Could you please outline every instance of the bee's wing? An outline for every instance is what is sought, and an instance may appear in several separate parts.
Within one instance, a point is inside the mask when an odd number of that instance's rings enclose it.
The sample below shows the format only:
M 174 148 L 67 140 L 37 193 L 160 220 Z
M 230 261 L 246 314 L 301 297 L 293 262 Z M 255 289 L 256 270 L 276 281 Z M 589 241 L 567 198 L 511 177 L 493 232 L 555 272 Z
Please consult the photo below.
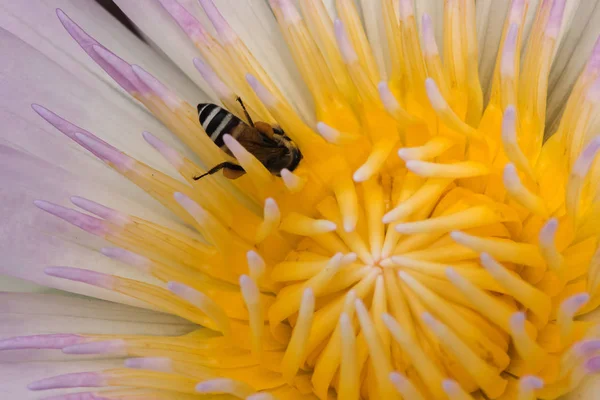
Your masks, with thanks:
M 260 161 L 263 163 L 275 153 L 282 149 L 281 144 L 262 133 L 254 128 L 244 124 L 245 126 L 238 127 L 232 135 L 244 148 L 252 154 Z M 226 151 L 231 154 L 227 149 Z

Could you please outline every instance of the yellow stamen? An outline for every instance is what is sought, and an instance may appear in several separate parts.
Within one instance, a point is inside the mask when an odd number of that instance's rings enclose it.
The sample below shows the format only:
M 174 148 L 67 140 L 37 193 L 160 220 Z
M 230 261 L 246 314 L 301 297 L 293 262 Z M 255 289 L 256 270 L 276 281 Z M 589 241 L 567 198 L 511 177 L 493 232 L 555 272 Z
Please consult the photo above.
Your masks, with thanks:
M 448 215 L 431 218 L 422 221 L 408 222 L 396 225 L 396 230 L 404 234 L 433 233 L 438 233 L 447 232 L 458 229 L 467 229 L 492 224 L 500 221 L 500 216 L 487 206 L 477 206 L 469 209 Z
M 582 307 L 589 301 L 590 297 L 587 293 L 582 293 L 580 294 L 574 295 L 562 302 L 559 308 L 557 318 L 557 324 L 560 329 L 560 333 L 561 341 L 566 342 L 573 332 L 574 326 L 573 318 Z
M 391 381 L 396 389 L 404 398 L 409 399 L 420 400 L 424 400 L 424 398 L 418 390 L 411 382 L 411 381 L 404 376 L 396 372 L 392 372 L 389 377 Z
M 199 309 L 212 319 L 222 333 L 226 336 L 230 336 L 231 332 L 231 328 L 229 318 L 224 310 L 210 298 L 201 292 L 177 282 L 169 282 L 168 285 L 169 290 L 179 297 L 180 297 L 190 303 L 195 307 Z
M 450 400 L 473 400 L 473 397 L 464 391 L 462 387 L 455 381 L 450 379 L 446 379 L 442 384 L 443 388 L 447 395 Z
M 335 223 L 327 220 L 319 220 L 313 219 L 295 212 L 292 212 L 285 216 L 282 221 L 280 226 L 280 230 L 290 233 L 303 236 L 312 236 L 334 231 L 337 227 Z
M 407 168 L 414 173 L 422 177 L 439 178 L 468 178 L 486 175 L 490 173 L 488 167 L 481 163 L 473 161 L 468 161 L 446 164 L 442 164 L 430 162 L 411 160 L 406 163 Z
M 347 0 L 336 0 L 336 7 L 339 17 L 348 31 L 349 38 L 358 57 L 359 62 L 364 70 L 370 78 L 371 82 L 375 83 L 379 81 L 379 72 L 368 40 L 363 30 L 358 11 L 354 2 Z
M 478 352 L 479 356 L 494 364 L 499 369 L 504 369 L 509 363 L 510 359 L 504 350 L 490 340 L 475 324 L 471 322 L 454 309 L 451 304 L 429 289 L 424 286 L 407 273 L 400 272 L 399 276 L 422 301 L 430 310 L 434 310 L 435 314 L 446 324 L 457 332 L 463 340 Z
M 252 339 L 252 351 L 254 356 L 258 358 L 262 357 L 262 339 L 264 327 L 264 320 L 258 287 L 253 279 L 243 274 L 240 278 L 240 288 L 248 311 L 250 328 Z
M 356 339 L 353 327 L 348 313 L 342 313 L 339 322 L 339 330 L 341 338 L 341 349 L 340 372 L 338 395 L 341 398 L 352 400 L 358 400 L 360 395 L 359 391 L 360 385 L 360 379 L 356 356 Z
M 550 298 L 544 293 L 521 279 L 516 275 L 510 272 L 503 266 L 494 260 L 491 256 L 486 253 L 481 253 L 481 262 L 483 266 L 494 278 L 497 282 L 505 288 L 508 293 L 534 313 L 539 321 L 540 326 L 546 325 L 550 316 L 551 304 Z
M 384 227 L 382 220 L 385 209 L 384 200 L 384 196 L 381 185 L 377 182 L 371 179 L 363 183 L 364 200 L 369 236 L 370 251 L 374 260 L 380 260 L 384 237 Z
M 418 372 L 422 380 L 426 383 L 429 390 L 438 398 L 442 398 L 446 395 L 442 390 L 442 382 L 444 379 L 438 368 L 427 355 L 423 351 L 421 347 L 410 337 L 406 333 L 394 318 L 388 314 L 383 314 L 381 317 L 395 340 L 401 346 L 403 351 L 408 354 L 415 368 Z
M 536 390 L 541 388 L 545 385 L 541 379 L 534 376 L 524 376 L 519 381 L 519 387 L 518 396 L 517 400 L 535 400 L 537 396 L 536 395 Z
M 286 169 L 281 169 L 281 176 L 284 184 L 290 193 L 297 193 L 301 191 L 306 183 L 306 179 L 301 177 L 298 175 Z
M 423 146 L 406 148 L 401 148 L 398 152 L 399 156 L 406 161 L 414 160 L 427 161 L 439 156 L 454 145 L 454 142 L 447 138 L 441 137 L 434 137 L 425 144 Z
M 328 390 L 331 383 L 338 368 L 343 368 L 344 363 L 340 364 L 340 361 L 343 354 L 342 341 L 342 336 L 346 333 L 342 327 L 341 316 L 340 322 L 336 327 L 329 340 L 326 347 L 321 353 L 314 367 L 314 372 L 312 378 L 312 382 L 315 388 L 315 392 L 321 399 L 326 399 L 328 395 Z M 348 319 L 351 328 L 346 332 L 354 338 L 354 330 L 353 326 L 350 322 L 354 316 L 354 303 L 356 296 L 354 291 L 350 290 L 346 295 L 343 313 Z M 338 386 L 342 385 L 341 376 L 340 377 L 340 382 Z
M 350 232 L 354 231 L 359 216 L 358 213 L 358 200 L 355 186 L 350 177 L 346 175 L 343 175 L 334 181 L 333 188 L 340 210 L 343 221 L 343 227 L 346 232 Z
M 460 118 L 452 109 L 444 98 L 436 83 L 432 78 L 428 78 L 425 82 L 427 95 L 432 106 L 437 115 L 445 125 L 454 130 L 465 135 L 466 137 L 478 140 L 482 138 L 480 133 L 460 119 Z
M 398 397 L 389 380 L 389 375 L 392 371 L 392 367 L 383 345 L 381 338 L 378 334 L 376 329 L 366 308 L 361 300 L 357 299 L 355 303 L 356 311 L 360 326 L 365 336 L 371 360 L 371 364 L 374 370 L 380 396 L 387 399 L 393 399 Z
M 257 231 L 256 243 L 260 243 L 277 229 L 280 223 L 281 216 L 280 211 L 277 204 L 275 200 L 271 198 L 267 198 L 265 201 L 263 216 L 263 220 L 260 226 Z
M 510 318 L 510 331 L 513 341 L 513 343 L 519 355 L 526 363 L 528 373 L 536 373 L 543 369 L 548 364 L 548 355 L 530 335 L 526 329 L 526 319 L 524 313 L 519 312 L 513 314 Z
M 464 278 L 451 268 L 448 268 L 446 274 L 451 283 L 465 296 L 469 299 L 471 305 L 475 307 L 478 311 L 504 330 L 506 332 L 511 332 L 509 324 L 512 313 L 511 307 L 476 286 Z M 534 329 L 529 322 L 529 328 Z
M 423 320 L 441 342 L 464 366 L 484 392 L 489 396 L 494 398 L 502 394 L 506 386 L 507 382 L 498 375 L 498 372 L 491 367 L 468 347 L 459 337 L 445 326 L 434 319 L 431 315 L 427 313 L 423 315 Z
M 504 169 L 503 178 L 503 182 L 506 189 L 510 196 L 519 203 L 530 211 L 541 217 L 546 218 L 549 214 L 542 198 L 532 192 L 526 187 L 522 183 L 513 164 L 507 164 Z
M 490 238 L 480 238 L 466 234 L 462 232 L 455 231 L 451 233 L 452 238 L 458 243 L 478 252 L 485 252 L 499 261 L 505 261 L 537 268 L 544 268 L 544 261 L 536 246 L 525 243 L 520 243 L 509 240 Z
M 283 377 L 287 382 L 291 383 L 296 375 L 298 370 L 303 364 L 307 356 L 307 343 L 312 325 L 315 305 L 315 299 L 311 288 L 306 288 L 303 293 L 297 321 L 282 361 L 281 368 Z

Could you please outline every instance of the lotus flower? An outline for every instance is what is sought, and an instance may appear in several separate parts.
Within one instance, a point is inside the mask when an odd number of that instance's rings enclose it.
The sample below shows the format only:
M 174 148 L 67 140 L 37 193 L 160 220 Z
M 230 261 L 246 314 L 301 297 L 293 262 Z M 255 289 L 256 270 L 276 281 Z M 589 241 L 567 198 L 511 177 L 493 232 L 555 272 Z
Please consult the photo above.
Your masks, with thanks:
M 591 313 L 600 305 L 600 189 L 599 138 L 596 122 L 600 105 L 600 6 L 594 1 L 359 0 L 199 0 L 116 0 L 142 33 L 142 42 L 91 1 L 3 1 L 1 21 L 2 155 L 2 279 L 0 339 L 1 398 L 70 400 L 279 399 L 545 399 L 594 397 L 594 374 L 600 371 L 600 327 Z M 231 156 L 217 147 L 199 124 L 196 103 L 214 102 L 243 119 L 242 98 L 253 120 L 280 126 L 304 154 L 298 168 L 272 172 L 232 135 L 223 137 Z M 194 179 L 222 161 L 237 162 L 246 174 L 233 181 L 219 173 Z

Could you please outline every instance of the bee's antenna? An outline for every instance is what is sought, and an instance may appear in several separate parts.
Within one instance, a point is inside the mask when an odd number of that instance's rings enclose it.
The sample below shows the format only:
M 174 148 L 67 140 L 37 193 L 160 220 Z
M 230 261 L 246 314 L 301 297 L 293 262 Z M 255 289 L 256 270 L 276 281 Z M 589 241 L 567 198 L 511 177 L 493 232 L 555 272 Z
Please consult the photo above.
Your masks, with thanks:
M 211 175 L 225 168 L 237 171 L 244 171 L 244 169 L 240 166 L 236 164 L 229 162 L 222 162 L 209 170 L 205 173 L 201 175 L 193 177 L 193 180 L 198 180 L 208 175 Z
M 254 127 L 254 123 L 241 98 L 241 97 L 238 96 L 236 99 L 240 104 L 250 125 Z

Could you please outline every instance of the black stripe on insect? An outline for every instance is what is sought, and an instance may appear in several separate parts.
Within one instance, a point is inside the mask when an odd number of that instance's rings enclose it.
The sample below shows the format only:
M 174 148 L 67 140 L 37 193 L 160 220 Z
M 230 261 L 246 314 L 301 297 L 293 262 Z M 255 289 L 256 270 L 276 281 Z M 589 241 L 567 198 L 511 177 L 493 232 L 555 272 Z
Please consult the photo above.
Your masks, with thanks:
M 213 142 L 229 155 L 233 156 L 223 141 L 223 136 L 228 133 L 239 142 L 242 146 L 262 163 L 272 174 L 280 176 L 280 171 L 285 168 L 292 171 L 296 168 L 302 159 L 302 155 L 296 144 L 287 136 L 281 128 L 260 121 L 254 122 L 250 116 L 242 100 L 238 96 L 237 100 L 243 108 L 248 124 L 225 109 L 215 104 L 209 103 L 200 104 L 197 106 L 200 123 Z M 226 161 L 215 166 L 202 175 L 193 177 L 195 181 L 222 170 L 225 176 L 230 179 L 235 179 L 245 174 L 245 170 L 239 165 L 233 162 Z

